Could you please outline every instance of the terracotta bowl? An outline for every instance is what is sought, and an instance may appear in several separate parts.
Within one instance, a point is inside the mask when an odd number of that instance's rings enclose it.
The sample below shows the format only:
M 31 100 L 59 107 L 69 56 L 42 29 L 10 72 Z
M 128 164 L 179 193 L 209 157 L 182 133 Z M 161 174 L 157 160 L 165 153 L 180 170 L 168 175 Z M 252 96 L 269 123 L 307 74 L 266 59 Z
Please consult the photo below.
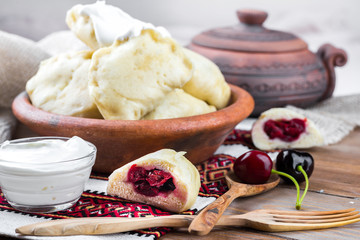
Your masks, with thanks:
M 187 151 L 186 157 L 194 164 L 200 163 L 210 157 L 222 143 L 235 126 L 244 119 L 250 115 L 254 108 L 254 101 L 250 94 L 244 90 L 231 84 L 232 94 L 230 104 L 225 108 L 215 112 L 196 116 L 172 119 L 156 120 L 112 120 L 94 119 L 74 117 L 50 113 L 39 109 L 33 106 L 29 100 L 27 93 L 23 92 L 16 97 L 12 106 L 13 112 L 19 121 L 28 126 L 31 130 L 40 135 L 51 136 L 58 136 L 71 137 L 75 135 L 80 137 L 94 144 L 98 149 L 97 158 L 93 170 L 95 171 L 109 174 L 114 170 L 135 159 L 151 152 L 164 148 L 169 148 L 179 151 Z

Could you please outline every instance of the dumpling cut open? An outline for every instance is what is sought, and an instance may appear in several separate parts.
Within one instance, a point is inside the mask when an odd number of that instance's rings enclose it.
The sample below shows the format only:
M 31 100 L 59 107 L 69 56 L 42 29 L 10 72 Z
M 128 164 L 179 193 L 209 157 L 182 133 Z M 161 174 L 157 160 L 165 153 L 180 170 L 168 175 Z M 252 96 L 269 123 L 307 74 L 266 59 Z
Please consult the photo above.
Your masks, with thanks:
M 129 200 L 144 203 L 169 211 L 178 213 L 186 210 L 193 206 L 199 193 L 200 185 L 200 176 L 198 170 L 189 160 L 184 157 L 185 152 L 179 152 L 169 149 L 163 149 L 156 152 L 148 154 L 138 159 L 131 162 L 116 170 L 110 175 L 107 190 L 108 194 L 120 197 Z

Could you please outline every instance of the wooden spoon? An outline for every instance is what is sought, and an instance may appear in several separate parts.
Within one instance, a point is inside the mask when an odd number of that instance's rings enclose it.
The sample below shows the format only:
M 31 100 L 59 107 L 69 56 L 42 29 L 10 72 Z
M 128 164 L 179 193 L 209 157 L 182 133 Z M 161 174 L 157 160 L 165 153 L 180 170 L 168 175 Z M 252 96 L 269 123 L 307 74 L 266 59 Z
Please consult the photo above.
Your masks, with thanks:
M 281 179 L 276 174 L 272 174 L 267 182 L 263 184 L 249 184 L 241 183 L 239 179 L 235 175 L 231 170 L 225 177 L 228 185 L 230 189 L 216 200 L 201 211 L 194 219 L 191 223 L 188 229 L 189 233 L 194 233 L 198 235 L 205 235 L 209 233 L 218 221 L 223 213 L 233 200 L 238 197 L 244 197 L 256 195 L 272 189 L 278 185 Z

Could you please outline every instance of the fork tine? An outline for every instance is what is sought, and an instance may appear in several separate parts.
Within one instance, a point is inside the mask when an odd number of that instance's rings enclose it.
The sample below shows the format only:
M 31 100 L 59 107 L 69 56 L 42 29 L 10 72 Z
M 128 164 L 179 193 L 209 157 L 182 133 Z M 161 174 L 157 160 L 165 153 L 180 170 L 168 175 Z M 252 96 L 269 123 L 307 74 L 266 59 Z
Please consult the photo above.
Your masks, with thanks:
M 296 223 L 305 223 L 312 224 L 321 223 L 325 223 L 338 222 L 345 221 L 358 218 L 359 219 L 360 219 L 360 215 L 353 215 L 349 216 L 336 218 L 316 219 L 310 219 L 312 218 L 306 219 L 286 219 L 280 218 L 282 219 L 274 219 L 275 222 L 279 222 Z
M 355 219 L 337 222 L 329 223 L 306 224 L 302 223 L 285 223 L 273 224 L 269 224 L 268 223 L 266 227 L 258 227 L 257 229 L 265 231 L 273 232 L 292 231 L 307 230 L 324 229 L 329 228 L 338 227 L 358 222 L 360 221 L 360 217 Z M 255 226 L 251 226 L 255 228 L 257 227 Z
M 358 215 L 359 213 L 359 211 L 355 211 L 351 212 L 337 214 L 325 215 L 289 215 L 273 214 L 273 216 L 277 219 L 302 219 L 307 220 L 307 219 L 311 220 L 320 219 L 333 219 L 350 216 Z
M 344 213 L 351 212 L 357 210 L 354 208 L 351 208 L 347 209 L 338 210 L 326 211 L 292 211 L 274 210 L 267 210 L 267 212 L 272 214 L 287 215 L 304 216 L 312 216 L 327 215 Z

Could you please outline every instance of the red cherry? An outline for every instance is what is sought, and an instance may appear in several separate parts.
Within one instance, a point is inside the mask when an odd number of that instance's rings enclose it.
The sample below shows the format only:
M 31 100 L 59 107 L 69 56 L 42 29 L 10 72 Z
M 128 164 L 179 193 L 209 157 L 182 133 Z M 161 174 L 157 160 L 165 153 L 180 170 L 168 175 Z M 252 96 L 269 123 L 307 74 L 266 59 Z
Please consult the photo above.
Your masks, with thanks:
M 128 173 L 128 181 L 133 183 L 135 191 L 146 196 L 156 196 L 160 193 L 166 193 L 174 190 L 175 188 L 172 175 L 169 173 L 155 168 L 151 170 L 146 170 L 145 168 L 136 166 L 134 163 L 131 167 Z
M 235 174 L 242 182 L 250 184 L 261 184 L 267 182 L 271 174 L 272 166 L 273 168 L 273 163 L 271 159 L 265 152 L 254 150 L 245 153 L 236 159 L 234 163 L 233 169 Z
M 300 136 L 305 130 L 306 126 L 306 118 L 305 120 L 296 118 L 289 120 L 281 119 L 283 120 L 269 120 L 265 122 L 264 126 L 264 130 L 270 139 L 273 139 L 278 138 L 286 142 L 291 142 L 297 140 Z

